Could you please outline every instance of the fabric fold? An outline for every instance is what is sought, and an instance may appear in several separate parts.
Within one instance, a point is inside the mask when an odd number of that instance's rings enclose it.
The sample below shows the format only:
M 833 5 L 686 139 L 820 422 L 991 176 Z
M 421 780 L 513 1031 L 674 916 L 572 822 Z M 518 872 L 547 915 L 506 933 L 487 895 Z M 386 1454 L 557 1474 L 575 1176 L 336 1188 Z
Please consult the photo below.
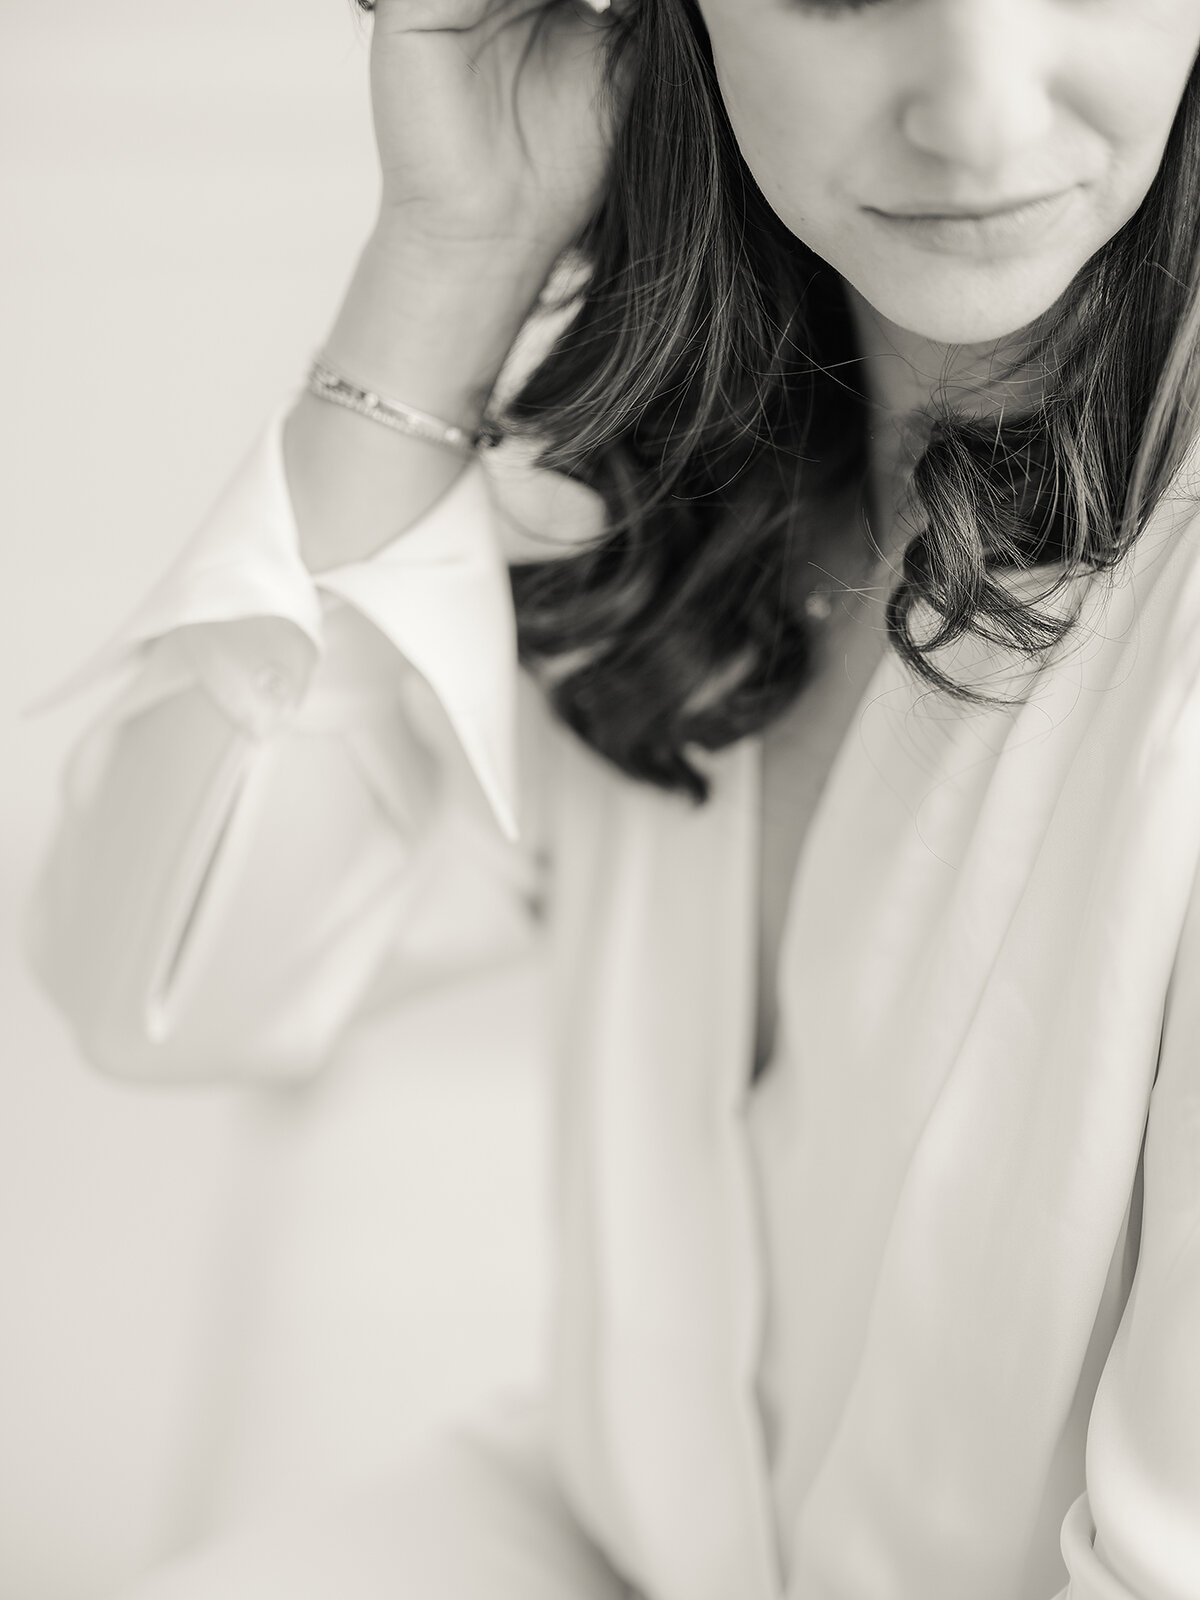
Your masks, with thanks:
M 230 624 L 256 618 L 281 619 L 295 626 L 309 650 L 278 647 L 279 630 L 263 632 L 260 660 L 253 639 L 192 639 L 185 654 L 223 707 L 238 706 L 236 720 L 264 736 L 302 698 L 315 665 L 326 652 L 325 596 L 352 606 L 381 632 L 436 693 L 504 836 L 517 838 L 516 706 L 517 698 L 516 629 L 506 563 L 498 538 L 484 469 L 475 461 L 423 517 L 374 556 L 313 575 L 303 563 L 282 457 L 283 409 L 279 409 L 201 527 L 115 635 L 64 679 L 23 709 L 28 717 L 53 709 L 125 664 L 143 660 L 155 640 L 203 625 Z M 261 717 L 250 701 L 261 698 Z
M 491 529 L 492 513 L 483 470 L 477 463 L 468 469 L 431 511 L 400 538 L 366 562 L 353 563 L 321 573 L 318 587 L 354 606 L 386 635 L 435 691 L 503 831 L 511 840 L 517 838 L 516 705 L 516 629 L 506 564 Z
M 219 498 L 209 516 L 115 634 L 64 679 L 24 709 L 27 716 L 53 709 L 134 657 L 153 640 L 186 625 L 238 620 L 256 616 L 284 617 L 301 630 L 319 655 L 324 645 L 320 599 L 311 576 L 300 557 L 294 519 L 282 462 L 282 429 L 285 412 L 276 413 Z

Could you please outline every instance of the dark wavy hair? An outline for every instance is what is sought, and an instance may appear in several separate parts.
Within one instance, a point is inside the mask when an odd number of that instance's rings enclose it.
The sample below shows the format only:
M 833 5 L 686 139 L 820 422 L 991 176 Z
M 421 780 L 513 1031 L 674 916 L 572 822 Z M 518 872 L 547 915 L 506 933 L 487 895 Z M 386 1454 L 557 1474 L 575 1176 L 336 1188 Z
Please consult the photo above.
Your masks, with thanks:
M 542 463 L 596 489 L 608 512 L 603 537 L 572 555 L 514 566 L 512 577 L 522 657 L 543 679 L 556 711 L 590 745 L 631 776 L 702 798 L 707 788 L 688 748 L 719 749 L 770 724 L 800 692 L 813 665 L 811 626 L 797 597 L 825 508 L 859 489 L 866 469 L 866 404 L 856 378 L 856 341 L 840 277 L 777 219 L 745 166 L 726 115 L 705 30 L 693 0 L 643 0 L 612 23 L 611 69 L 633 74 L 632 100 L 617 137 L 607 195 L 572 253 L 583 268 L 562 308 L 570 316 L 552 348 L 497 418 L 504 430 L 538 439 Z M 969 633 L 1036 663 L 1063 642 L 1073 624 L 1055 598 L 1081 573 L 1110 570 L 1130 549 L 1192 444 L 1200 375 L 1200 74 L 1193 67 L 1157 177 L 1137 214 L 1085 265 L 1035 344 L 1043 388 L 1034 410 L 1014 418 L 971 419 L 944 408 L 930 418 L 910 487 L 913 528 L 886 612 L 890 641 L 911 669 L 937 690 L 968 700 L 988 697 L 946 676 L 936 654 Z M 1045 568 L 1040 594 L 1018 599 L 1002 576 L 1015 568 Z

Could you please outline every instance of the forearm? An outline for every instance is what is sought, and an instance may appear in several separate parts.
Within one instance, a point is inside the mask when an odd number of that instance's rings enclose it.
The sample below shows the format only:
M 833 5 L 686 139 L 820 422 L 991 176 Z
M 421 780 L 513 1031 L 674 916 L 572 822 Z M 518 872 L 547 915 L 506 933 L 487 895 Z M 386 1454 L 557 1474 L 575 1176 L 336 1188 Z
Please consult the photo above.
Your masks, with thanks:
M 323 351 L 331 363 L 361 384 L 472 431 L 479 425 L 490 392 L 541 284 L 541 268 L 526 261 L 510 264 L 501 249 L 458 245 L 441 249 L 400 237 L 394 228 L 380 228 L 367 244 Z M 374 555 L 438 501 L 466 465 L 464 455 L 404 434 L 305 392 L 289 415 L 284 432 L 284 457 L 303 561 L 313 573 Z

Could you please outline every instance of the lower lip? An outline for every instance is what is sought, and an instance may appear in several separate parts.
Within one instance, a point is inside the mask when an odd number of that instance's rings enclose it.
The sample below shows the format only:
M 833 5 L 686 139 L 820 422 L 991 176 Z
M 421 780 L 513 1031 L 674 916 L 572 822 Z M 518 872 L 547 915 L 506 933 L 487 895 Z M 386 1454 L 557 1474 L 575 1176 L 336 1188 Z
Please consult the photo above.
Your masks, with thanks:
M 929 252 L 987 258 L 1018 255 L 1051 241 L 1068 219 L 1078 189 L 1072 188 L 1055 195 L 1004 211 L 983 215 L 934 215 L 906 216 L 864 208 L 894 236 L 902 237 L 911 245 Z

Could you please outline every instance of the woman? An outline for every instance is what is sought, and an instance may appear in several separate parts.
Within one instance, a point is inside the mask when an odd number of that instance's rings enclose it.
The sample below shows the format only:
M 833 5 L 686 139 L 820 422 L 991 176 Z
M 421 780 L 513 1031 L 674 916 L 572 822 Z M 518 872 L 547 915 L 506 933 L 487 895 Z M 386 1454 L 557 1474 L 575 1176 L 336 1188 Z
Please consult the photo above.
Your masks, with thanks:
M 149 1585 L 158 1597 L 309 1594 L 840 1600 L 1164 1600 L 1200 1594 L 1200 823 L 1200 534 L 1190 482 L 1200 321 L 1200 0 L 641 0 L 612 14 L 492 0 L 378 0 L 371 65 L 383 179 L 380 218 L 306 392 L 259 445 L 209 523 L 103 659 L 136 653 L 137 673 L 73 760 L 66 815 L 33 906 L 33 960 L 99 1065 L 139 1077 L 315 1071 L 354 1017 L 400 984 L 450 874 L 470 874 L 487 909 L 445 942 L 457 962 L 495 955 L 541 917 L 552 963 L 559 1058 L 556 1338 L 545 1441 L 533 1421 L 450 1443 L 418 1474 L 342 1520 L 200 1556 Z M 496 393 L 501 368 L 546 282 L 553 343 Z M 476 453 L 484 417 L 505 443 Z

